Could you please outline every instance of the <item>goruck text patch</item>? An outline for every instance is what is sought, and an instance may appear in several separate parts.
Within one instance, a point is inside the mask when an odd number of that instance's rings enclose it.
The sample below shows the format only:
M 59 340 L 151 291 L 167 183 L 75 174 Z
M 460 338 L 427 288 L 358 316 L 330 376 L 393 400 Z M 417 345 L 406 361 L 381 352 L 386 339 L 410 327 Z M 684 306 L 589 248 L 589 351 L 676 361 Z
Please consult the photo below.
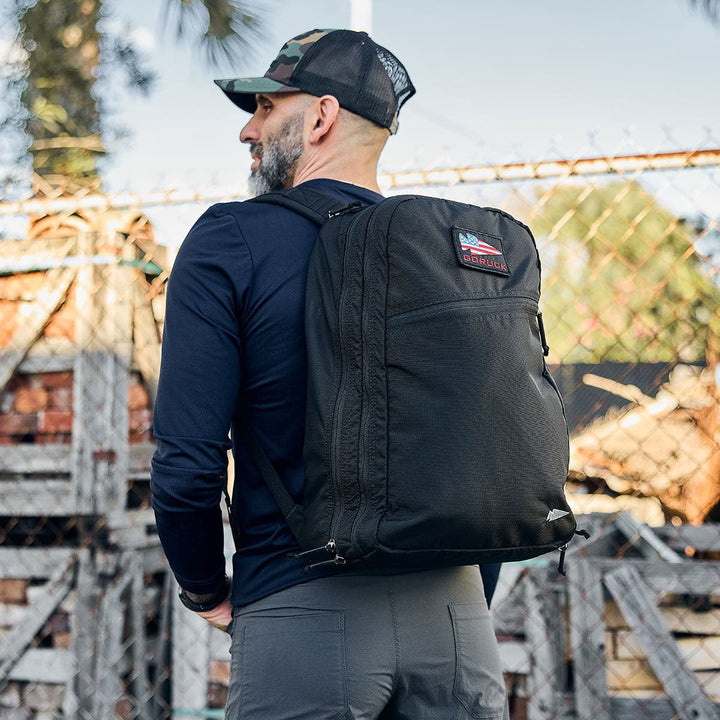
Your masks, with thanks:
M 459 261 L 463 265 L 478 270 L 507 276 L 511 274 L 505 258 L 501 237 L 490 234 L 458 227 L 453 227 L 453 238 Z

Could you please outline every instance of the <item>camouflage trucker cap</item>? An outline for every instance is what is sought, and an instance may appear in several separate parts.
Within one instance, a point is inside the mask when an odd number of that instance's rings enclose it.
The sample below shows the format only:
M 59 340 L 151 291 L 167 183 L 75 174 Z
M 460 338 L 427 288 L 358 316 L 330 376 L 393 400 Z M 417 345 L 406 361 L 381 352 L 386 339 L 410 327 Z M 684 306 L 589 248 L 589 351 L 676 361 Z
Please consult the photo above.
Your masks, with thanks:
M 396 133 L 399 109 L 416 92 L 404 66 L 393 54 L 373 41 L 366 33 L 340 29 L 315 29 L 293 38 L 285 44 L 263 77 L 224 79 L 214 81 L 236 105 L 252 114 L 256 107 L 255 94 L 302 91 L 317 96 L 328 94 L 337 98 L 340 106 Z

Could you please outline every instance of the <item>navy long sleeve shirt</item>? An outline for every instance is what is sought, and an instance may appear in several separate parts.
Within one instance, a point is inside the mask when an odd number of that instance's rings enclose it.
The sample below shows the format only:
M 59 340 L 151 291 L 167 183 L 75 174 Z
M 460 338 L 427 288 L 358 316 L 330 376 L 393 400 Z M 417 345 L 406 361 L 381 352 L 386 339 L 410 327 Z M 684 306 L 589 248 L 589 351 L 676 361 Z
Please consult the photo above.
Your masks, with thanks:
M 229 429 L 244 424 L 252 429 L 295 501 L 300 498 L 303 480 L 303 446 L 306 392 L 306 363 L 304 333 L 304 300 L 308 262 L 318 227 L 295 212 L 278 206 L 249 202 L 235 202 L 212 206 L 193 226 L 179 251 L 168 286 L 160 381 L 154 415 L 154 431 L 158 444 L 152 463 L 151 490 L 159 536 L 177 581 L 185 590 L 199 594 L 214 593 L 222 587 L 225 567 L 220 503 L 226 482 Z M 286 555 L 298 547 L 275 501 L 244 446 L 238 443 L 233 447 L 235 466 L 233 517 L 238 542 L 233 560 L 233 605 L 240 606 L 313 577 L 302 574 L 302 564 Z M 332 180 L 312 180 L 307 185 L 349 203 L 358 200 L 367 206 L 380 200 L 381 196 L 364 188 Z

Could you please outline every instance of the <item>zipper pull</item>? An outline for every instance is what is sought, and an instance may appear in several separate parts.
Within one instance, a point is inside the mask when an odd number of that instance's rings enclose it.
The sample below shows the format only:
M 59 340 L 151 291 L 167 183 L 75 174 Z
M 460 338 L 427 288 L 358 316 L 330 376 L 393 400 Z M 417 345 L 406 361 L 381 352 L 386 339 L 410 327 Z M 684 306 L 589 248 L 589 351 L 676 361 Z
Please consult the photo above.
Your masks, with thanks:
M 329 560 L 313 563 L 308 565 L 303 569 L 303 573 L 305 574 L 316 568 L 331 565 L 344 566 L 347 562 L 345 558 L 336 554 L 335 557 Z
M 337 210 L 332 210 L 327 213 L 328 220 L 340 215 L 361 210 L 363 206 L 361 201 L 355 201 L 344 207 Z
M 565 566 L 565 557 L 568 545 L 566 544 L 559 548 L 560 552 L 560 557 L 558 565 L 558 573 L 566 577 Z M 574 535 L 577 535 L 589 540 L 590 535 L 585 529 L 574 530 Z
M 565 564 L 565 557 L 567 549 L 567 545 L 564 545 L 558 549 L 560 549 L 560 557 L 558 565 L 558 573 L 566 577 L 565 567 L 564 562 Z
M 543 352 L 544 356 L 548 357 L 550 349 L 547 343 L 543 320 L 542 319 L 542 313 L 538 311 L 537 317 L 540 335 Z
M 300 552 L 287 553 L 287 556 L 296 559 L 308 558 L 321 552 L 326 552 L 329 554 L 335 553 L 336 545 L 334 539 L 330 539 L 326 545 Z

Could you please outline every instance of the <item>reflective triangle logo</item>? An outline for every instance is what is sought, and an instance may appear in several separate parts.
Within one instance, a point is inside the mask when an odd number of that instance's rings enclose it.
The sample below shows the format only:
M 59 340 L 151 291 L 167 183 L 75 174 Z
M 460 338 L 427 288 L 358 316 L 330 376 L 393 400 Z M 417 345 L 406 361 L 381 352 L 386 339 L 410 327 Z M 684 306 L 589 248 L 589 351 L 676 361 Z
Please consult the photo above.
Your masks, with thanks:
M 549 511 L 545 521 L 554 521 L 566 516 L 570 514 L 570 512 L 552 508 L 554 509 Z

